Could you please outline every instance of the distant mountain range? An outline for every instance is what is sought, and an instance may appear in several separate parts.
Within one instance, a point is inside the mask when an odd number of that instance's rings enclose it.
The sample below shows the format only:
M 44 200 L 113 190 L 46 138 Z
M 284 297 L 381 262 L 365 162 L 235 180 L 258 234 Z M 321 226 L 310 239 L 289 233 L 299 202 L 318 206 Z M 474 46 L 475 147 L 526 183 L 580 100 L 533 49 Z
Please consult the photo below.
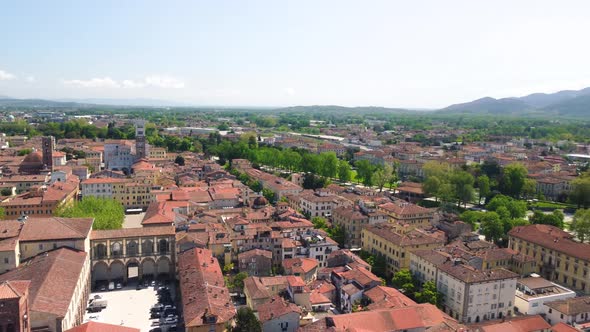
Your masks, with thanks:
M 20 99 L 4 96 L 0 96 L 0 107 L 20 107 L 43 108 L 76 108 L 99 107 L 113 106 L 136 107 L 186 107 L 191 105 L 164 100 L 148 99 L 102 99 L 98 98 L 80 99 L 58 99 L 54 100 L 40 99 Z
M 464 103 L 456 104 L 447 107 L 438 111 L 438 113 L 455 114 L 523 115 L 556 116 L 565 117 L 586 118 L 590 117 L 590 88 L 586 88 L 581 90 L 566 90 L 548 94 L 542 93 L 536 93 L 521 97 L 502 98 L 498 99 L 487 97 Z
M 498 99 L 487 97 L 464 103 L 456 104 L 437 110 L 394 108 L 368 106 L 362 107 L 348 107 L 333 105 L 294 106 L 275 109 L 267 107 L 228 107 L 215 107 L 221 109 L 252 109 L 269 110 L 280 112 L 315 112 L 341 114 L 346 113 L 367 114 L 378 113 L 404 114 L 433 112 L 437 114 L 458 114 L 520 116 L 533 116 L 577 118 L 590 119 L 590 87 L 579 90 L 566 90 L 548 94 L 542 93 L 536 93 L 521 97 L 502 98 Z M 125 107 L 199 107 L 193 105 L 164 100 L 148 99 L 61 99 L 54 100 L 36 99 L 17 99 L 0 95 L 0 107 L 43 108 L 81 108 L 114 106 Z

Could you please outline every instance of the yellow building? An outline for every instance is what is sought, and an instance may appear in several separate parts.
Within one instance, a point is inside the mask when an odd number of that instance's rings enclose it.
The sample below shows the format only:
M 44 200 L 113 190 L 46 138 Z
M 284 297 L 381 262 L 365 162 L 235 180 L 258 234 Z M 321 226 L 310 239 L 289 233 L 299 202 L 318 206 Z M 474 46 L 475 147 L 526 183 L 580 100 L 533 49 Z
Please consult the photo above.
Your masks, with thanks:
M 519 226 L 514 228 L 508 233 L 509 237 L 509 247 L 513 250 L 533 258 L 536 264 L 536 272 L 549 280 L 563 285 L 574 290 L 590 294 L 590 277 L 589 273 L 590 255 L 590 244 L 585 244 L 575 241 L 573 235 L 553 226 L 536 224 L 536 225 Z
M 386 273 L 389 276 L 401 269 L 406 269 L 410 267 L 410 251 L 425 249 L 432 249 L 444 246 L 445 242 L 445 237 L 443 232 L 439 231 L 432 232 L 419 229 L 415 229 L 405 233 L 398 232 L 393 224 L 383 223 L 366 226 L 362 231 L 361 237 L 362 249 L 373 254 L 385 255 L 387 264 Z
M 409 226 L 408 229 L 419 228 L 427 228 L 431 226 L 431 221 L 434 215 L 434 210 L 426 208 L 407 202 L 399 200 L 401 201 L 398 201 L 382 204 L 378 206 L 378 210 L 388 215 L 394 221 L 400 224 Z
M 149 152 L 149 159 L 152 160 L 163 160 L 167 159 L 167 153 L 165 148 L 161 147 L 150 147 Z

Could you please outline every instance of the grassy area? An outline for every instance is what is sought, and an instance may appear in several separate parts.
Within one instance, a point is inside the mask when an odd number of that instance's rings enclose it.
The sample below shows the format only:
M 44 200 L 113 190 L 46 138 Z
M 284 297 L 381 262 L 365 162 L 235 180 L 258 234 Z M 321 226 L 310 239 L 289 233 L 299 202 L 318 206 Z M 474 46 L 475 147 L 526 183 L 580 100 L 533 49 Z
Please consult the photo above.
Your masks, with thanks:
M 537 201 L 539 202 L 535 202 L 529 203 L 529 209 L 539 209 L 546 210 L 565 209 L 576 209 L 575 205 L 563 203 L 547 201 Z

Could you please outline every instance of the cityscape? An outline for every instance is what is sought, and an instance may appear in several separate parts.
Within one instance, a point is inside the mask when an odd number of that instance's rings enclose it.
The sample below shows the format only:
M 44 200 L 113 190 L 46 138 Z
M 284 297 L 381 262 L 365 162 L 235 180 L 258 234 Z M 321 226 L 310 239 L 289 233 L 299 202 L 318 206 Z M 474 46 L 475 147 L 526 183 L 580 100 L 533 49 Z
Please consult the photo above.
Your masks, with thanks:
M 500 8 L 456 1 L 426 5 L 369 0 L 364 7 L 350 1 L 215 3 L 173 1 L 169 4 L 104 3 L 94 9 L 81 4 L 13 4 L 0 14 L 0 27 L 27 13 L 35 21 L 6 37 L 10 50 L 0 56 L 0 332 L 323 332 L 444 332 L 590 332 L 590 75 L 584 65 L 590 50 L 578 41 L 589 26 L 583 1 L 567 7 L 547 3 L 497 4 L 506 10 L 502 27 L 488 25 Z M 410 14 L 429 22 L 401 36 Z M 500 40 L 520 50 L 511 56 L 485 42 Z M 449 44 L 437 51 L 439 58 L 424 58 L 427 45 L 442 46 L 441 38 Z M 568 52 L 560 53 L 537 41 L 542 36 Z M 453 22 L 437 27 L 436 10 Z M 72 19 L 44 27 L 49 17 Z M 38 34 L 38 47 L 21 41 Z M 48 54 L 44 59 L 29 58 L 38 49 Z M 113 53 L 104 58 L 95 58 L 99 48 Z M 544 22 L 555 21 L 555 35 Z M 342 24 L 356 18 L 357 28 Z M 221 24 L 223 15 L 236 20 Z M 530 40 L 518 45 L 523 33 Z M 481 61 L 474 70 L 473 55 Z M 390 46 L 392 36 L 401 40 Z

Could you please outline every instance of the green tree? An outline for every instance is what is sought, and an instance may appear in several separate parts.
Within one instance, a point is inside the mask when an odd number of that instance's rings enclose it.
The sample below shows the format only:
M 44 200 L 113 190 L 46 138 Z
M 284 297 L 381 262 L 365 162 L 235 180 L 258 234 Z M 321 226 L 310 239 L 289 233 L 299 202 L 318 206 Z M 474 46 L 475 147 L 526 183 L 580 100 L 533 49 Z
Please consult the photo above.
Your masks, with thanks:
M 338 160 L 336 154 L 333 152 L 325 152 L 320 154 L 320 165 L 319 174 L 325 177 L 332 178 L 336 177 L 338 168 Z
M 473 176 L 469 173 L 461 170 L 453 172 L 451 176 L 450 181 L 453 186 L 453 190 L 456 196 L 459 205 L 462 203 L 466 204 L 470 202 L 475 199 L 474 188 L 474 180 Z
M 485 198 L 490 195 L 490 180 L 488 176 L 486 175 L 482 175 L 477 178 L 477 184 L 479 191 L 479 204 L 482 204 L 482 198 Z
M 226 273 L 227 273 L 231 272 L 234 268 L 234 264 L 232 263 L 227 263 L 229 264 L 225 264 L 223 268 L 223 272 Z
M 382 168 L 378 168 L 373 174 L 373 183 L 378 187 L 380 192 L 381 192 L 383 188 L 386 184 L 390 182 L 394 175 L 394 169 L 392 165 L 388 163 L 385 163 Z
M 343 228 L 339 225 L 333 225 L 333 226 L 329 228 L 327 232 L 330 237 L 331 238 L 338 243 L 341 247 L 344 246 L 346 240 L 346 236 L 344 228 Z
M 263 188 L 262 191 L 263 196 L 269 201 L 267 202 L 274 203 L 275 201 L 275 195 L 273 191 L 272 190 L 267 188 Z
M 574 215 L 570 228 L 570 229 L 577 237 L 582 243 L 588 239 L 590 235 L 590 209 L 578 209 Z
M 355 165 L 357 169 L 357 178 L 361 180 L 362 180 L 363 185 L 367 186 L 371 186 L 372 184 L 373 178 L 372 176 L 375 169 L 375 166 L 371 164 L 368 160 L 360 160 L 355 163 Z
M 440 190 L 441 186 L 441 181 L 438 177 L 434 176 L 429 176 L 426 180 L 423 185 L 423 189 L 426 194 L 430 196 L 434 196 L 436 201 L 440 200 L 439 199 Z
M 410 295 L 414 293 L 415 289 L 415 282 L 412 274 L 409 269 L 401 269 L 395 273 L 392 279 L 392 286 L 400 290 L 404 290 L 404 293 Z
M 525 180 L 528 173 L 527 169 L 523 164 L 519 163 L 513 163 L 504 167 L 502 171 L 502 175 L 500 183 L 501 184 L 500 188 L 502 193 L 503 193 L 514 198 L 520 198 L 523 192 L 523 188 L 525 184 Z
M 537 209 L 529 219 L 530 223 L 535 224 L 542 224 L 551 225 L 563 229 L 564 227 L 564 214 L 559 210 L 554 210 L 551 214 L 546 214 L 538 210 Z
M 88 196 L 79 201 L 75 202 L 71 205 L 59 208 L 55 214 L 60 217 L 79 218 L 94 218 L 93 229 L 101 230 L 108 229 L 121 229 L 124 221 L 124 209 L 121 203 L 118 202 L 113 199 L 99 198 Z
M 522 188 L 522 194 L 524 198 L 530 198 L 535 196 L 536 192 L 536 185 L 537 185 L 536 181 L 532 179 L 526 178 L 524 184 Z
M 244 287 L 244 280 L 248 277 L 248 273 L 243 271 L 238 273 L 233 277 L 233 283 L 234 287 L 241 289 L 245 288 Z
M 327 222 L 328 221 L 324 218 L 319 216 L 316 216 L 311 219 L 312 225 L 313 223 L 314 228 L 319 229 L 321 229 L 327 231 L 329 228 Z
M 350 181 L 352 173 L 351 168 L 349 164 L 346 160 L 340 160 L 338 163 L 338 177 L 341 182 L 346 182 Z
M 0 190 L 0 195 L 5 196 L 11 196 L 12 194 L 12 189 L 10 188 L 2 188 L 1 192 Z
M 438 291 L 435 282 L 429 281 L 422 285 L 422 290 L 415 292 L 414 297 L 418 303 L 429 303 L 434 305 L 441 306 L 443 298 L 443 294 Z
M 18 151 L 17 155 L 20 156 L 25 156 L 31 153 L 32 151 L 31 147 L 26 149 L 22 149 Z
M 481 227 L 482 233 L 485 237 L 487 241 L 499 242 L 503 238 L 504 234 L 504 226 L 499 216 L 496 212 L 487 212 L 482 215 L 481 222 Z
M 476 230 L 476 226 L 478 222 L 480 222 L 481 219 L 484 213 L 485 212 L 468 210 L 460 214 L 460 220 L 469 224 L 472 226 L 472 230 Z
M 250 181 L 249 183 L 248 181 L 248 185 L 254 192 L 258 193 L 264 190 L 262 183 L 259 181 Z M 274 198 L 274 193 L 273 196 Z M 266 199 L 266 196 L 265 197 Z
M 246 306 L 244 307 L 240 307 L 237 312 L 235 319 L 235 326 L 231 327 L 231 331 L 236 332 L 262 332 L 262 326 L 260 322 L 256 316 L 251 308 Z
M 6 214 L 5 213 L 5 209 L 1 207 L 0 208 L 0 220 L 6 219 L 5 218 Z
M 495 211 L 502 206 L 507 208 L 510 213 L 510 218 L 523 218 L 526 214 L 527 209 L 526 202 L 514 199 L 510 197 L 502 195 L 497 195 L 486 205 L 486 209 L 490 211 Z
M 586 209 L 590 207 L 590 176 L 585 177 L 581 177 L 576 179 L 572 181 L 572 191 L 570 195 L 570 201 L 575 204 L 579 207 L 577 208 L 582 207 Z

